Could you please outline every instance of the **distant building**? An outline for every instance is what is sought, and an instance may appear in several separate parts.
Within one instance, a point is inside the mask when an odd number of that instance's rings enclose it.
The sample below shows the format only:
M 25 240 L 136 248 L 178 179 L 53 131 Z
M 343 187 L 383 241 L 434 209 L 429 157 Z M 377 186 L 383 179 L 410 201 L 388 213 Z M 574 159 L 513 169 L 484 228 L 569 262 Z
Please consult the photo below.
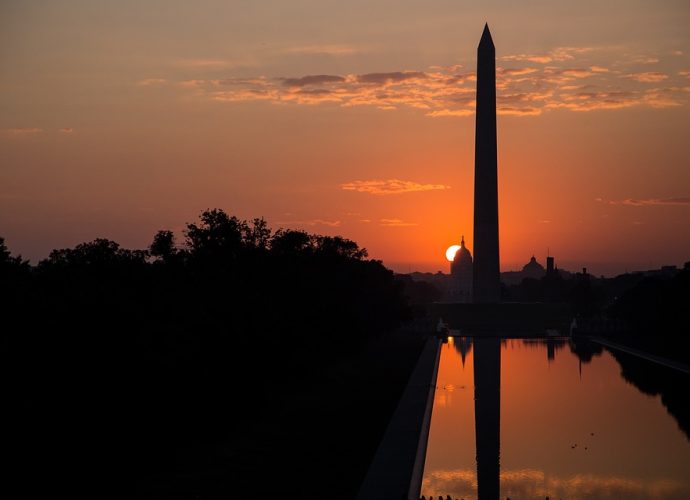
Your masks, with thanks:
M 545 268 L 537 261 L 534 255 L 533 255 L 528 263 L 523 267 L 522 271 L 522 275 L 523 279 L 528 278 L 539 279 L 545 276 L 546 272 Z
M 451 264 L 451 272 L 446 300 L 450 302 L 455 302 L 468 303 L 472 302 L 473 280 L 473 260 L 470 252 L 465 245 L 463 236 L 460 244 L 460 248 L 456 253 L 454 259 Z
M 547 262 L 546 275 L 549 276 L 553 276 L 556 272 L 555 266 L 554 263 L 554 257 L 550 256 L 547 256 Z
M 501 281 L 507 285 L 517 285 L 521 283 L 523 279 L 527 278 L 536 279 L 540 279 L 546 276 L 554 276 L 558 274 L 562 274 L 562 272 L 555 267 L 555 262 L 554 257 L 547 257 L 547 270 L 536 260 L 534 254 L 528 263 L 524 265 L 521 271 L 507 271 L 501 273 Z

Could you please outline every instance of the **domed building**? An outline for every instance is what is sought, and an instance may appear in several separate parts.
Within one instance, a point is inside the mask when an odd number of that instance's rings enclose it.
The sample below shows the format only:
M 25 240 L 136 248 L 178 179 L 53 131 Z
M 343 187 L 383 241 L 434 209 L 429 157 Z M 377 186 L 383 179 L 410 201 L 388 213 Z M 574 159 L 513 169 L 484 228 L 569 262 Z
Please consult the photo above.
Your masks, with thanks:
M 451 302 L 457 302 L 468 303 L 472 302 L 473 263 L 472 255 L 465 245 L 464 235 L 461 240 L 460 247 L 456 253 L 451 265 L 451 272 L 448 293 L 448 300 Z
M 533 255 L 528 263 L 524 267 L 523 265 L 522 274 L 523 278 L 528 278 L 539 279 L 545 276 L 546 272 L 545 268 L 539 263 L 537 261 L 534 255 Z

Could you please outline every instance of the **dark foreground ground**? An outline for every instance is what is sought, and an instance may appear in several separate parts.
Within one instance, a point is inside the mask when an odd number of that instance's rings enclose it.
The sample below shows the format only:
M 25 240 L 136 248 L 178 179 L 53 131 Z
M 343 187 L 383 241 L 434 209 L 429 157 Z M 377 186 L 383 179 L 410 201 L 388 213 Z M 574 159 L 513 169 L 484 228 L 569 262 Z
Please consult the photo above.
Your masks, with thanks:
M 318 362 L 297 366 L 270 381 L 265 387 L 256 386 L 256 391 L 261 393 L 254 418 L 228 430 L 228 434 L 219 442 L 206 445 L 200 444 L 178 456 L 175 466 L 160 471 L 154 476 L 143 478 L 138 488 L 142 497 L 153 498 L 236 498 L 240 495 L 258 495 L 265 498 L 305 498 L 318 495 L 331 499 L 349 499 L 354 498 L 419 355 L 423 342 L 422 337 L 397 334 L 369 341 L 361 350 L 333 363 L 326 356 Z M 261 345 L 256 349 L 256 369 L 261 371 Z M 241 401 L 236 411 L 242 412 Z M 250 376 L 246 383 L 253 384 Z
M 262 219 L 245 222 L 216 209 L 203 212 L 198 221 L 187 225 L 181 246 L 169 230 L 158 231 L 147 250 L 126 250 L 114 241 L 99 239 L 56 251 L 34 266 L 10 252 L 0 237 L 0 365 L 3 371 L 3 457 L 6 464 L 0 494 L 12 490 L 12 498 L 95 497 L 185 499 L 262 497 L 297 498 L 310 494 L 333 499 L 354 497 L 424 343 L 420 335 L 402 335 L 400 327 L 412 318 L 403 286 L 380 261 L 367 259 L 366 251 L 347 239 L 280 229 L 273 232 Z
M 6 464 L 4 488 L 15 498 L 68 497 L 181 498 L 303 497 L 348 498 L 354 497 L 422 348 L 423 338 L 399 332 L 412 318 L 425 319 L 424 309 L 435 300 L 432 288 L 396 276 L 350 240 L 295 231 L 270 231 L 263 220 L 241 221 L 218 210 L 208 210 L 186 228 L 184 245 L 177 245 L 171 231 L 158 231 L 149 250 L 126 250 L 113 241 L 99 239 L 68 249 L 55 250 L 35 267 L 10 254 L 0 237 L 0 365 L 3 371 L 3 457 Z M 627 335 L 669 353 L 688 353 L 690 264 L 671 278 L 641 281 L 609 306 L 602 285 L 586 276 L 573 282 L 569 302 L 573 315 L 614 321 L 631 327 Z M 664 379 L 664 387 L 678 387 L 673 381 Z
M 329 356 L 327 348 L 317 360 L 296 356 L 272 370 L 259 342 L 252 353 L 255 371 L 241 381 L 252 394 L 237 394 L 235 381 L 222 393 L 215 412 L 206 400 L 193 408 L 186 407 L 191 397 L 181 397 L 178 409 L 173 399 L 140 389 L 129 395 L 105 385 L 99 387 L 104 379 L 101 375 L 93 383 L 44 378 L 33 385 L 46 391 L 5 398 L 5 410 L 11 417 L 5 427 L 4 454 L 8 461 L 4 491 L 19 491 L 12 498 L 38 498 L 68 493 L 73 497 L 107 497 L 160 499 L 305 498 L 354 499 L 425 341 L 418 335 L 392 334 L 369 340 L 356 351 Z M 75 380 L 89 377 L 80 368 Z

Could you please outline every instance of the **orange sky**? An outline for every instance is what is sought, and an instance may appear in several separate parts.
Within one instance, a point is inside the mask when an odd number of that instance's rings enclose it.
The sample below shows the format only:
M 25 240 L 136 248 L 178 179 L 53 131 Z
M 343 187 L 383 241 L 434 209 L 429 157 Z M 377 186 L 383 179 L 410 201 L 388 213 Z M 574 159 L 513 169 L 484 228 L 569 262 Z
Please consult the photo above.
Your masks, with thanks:
M 531 2 L 377 1 L 304 1 L 95 2 L 71 0 L 58 3 L 3 1 L 0 10 L 0 230 L 11 250 L 37 261 L 53 249 L 104 236 L 129 247 L 146 247 L 157 229 L 181 230 L 205 208 L 218 207 L 242 218 L 265 217 L 273 227 L 288 227 L 352 238 L 397 271 L 447 269 L 443 251 L 463 235 L 472 250 L 473 117 L 475 52 L 484 21 L 489 22 L 497 49 L 500 236 L 502 269 L 516 270 L 534 254 L 543 262 L 548 248 L 559 266 L 606 274 L 690 261 L 690 150 L 687 146 L 690 108 L 690 7 L 685 1 Z

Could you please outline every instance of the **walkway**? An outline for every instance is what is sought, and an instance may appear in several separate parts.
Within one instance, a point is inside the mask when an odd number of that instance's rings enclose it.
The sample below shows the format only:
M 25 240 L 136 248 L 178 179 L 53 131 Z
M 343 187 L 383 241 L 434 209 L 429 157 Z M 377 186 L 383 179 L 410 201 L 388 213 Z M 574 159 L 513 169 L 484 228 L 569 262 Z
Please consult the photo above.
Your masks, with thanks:
M 440 340 L 430 336 L 425 346 L 398 405 L 395 411 L 357 496 L 357 500 L 384 500 L 419 499 L 424 464 L 440 354 Z

